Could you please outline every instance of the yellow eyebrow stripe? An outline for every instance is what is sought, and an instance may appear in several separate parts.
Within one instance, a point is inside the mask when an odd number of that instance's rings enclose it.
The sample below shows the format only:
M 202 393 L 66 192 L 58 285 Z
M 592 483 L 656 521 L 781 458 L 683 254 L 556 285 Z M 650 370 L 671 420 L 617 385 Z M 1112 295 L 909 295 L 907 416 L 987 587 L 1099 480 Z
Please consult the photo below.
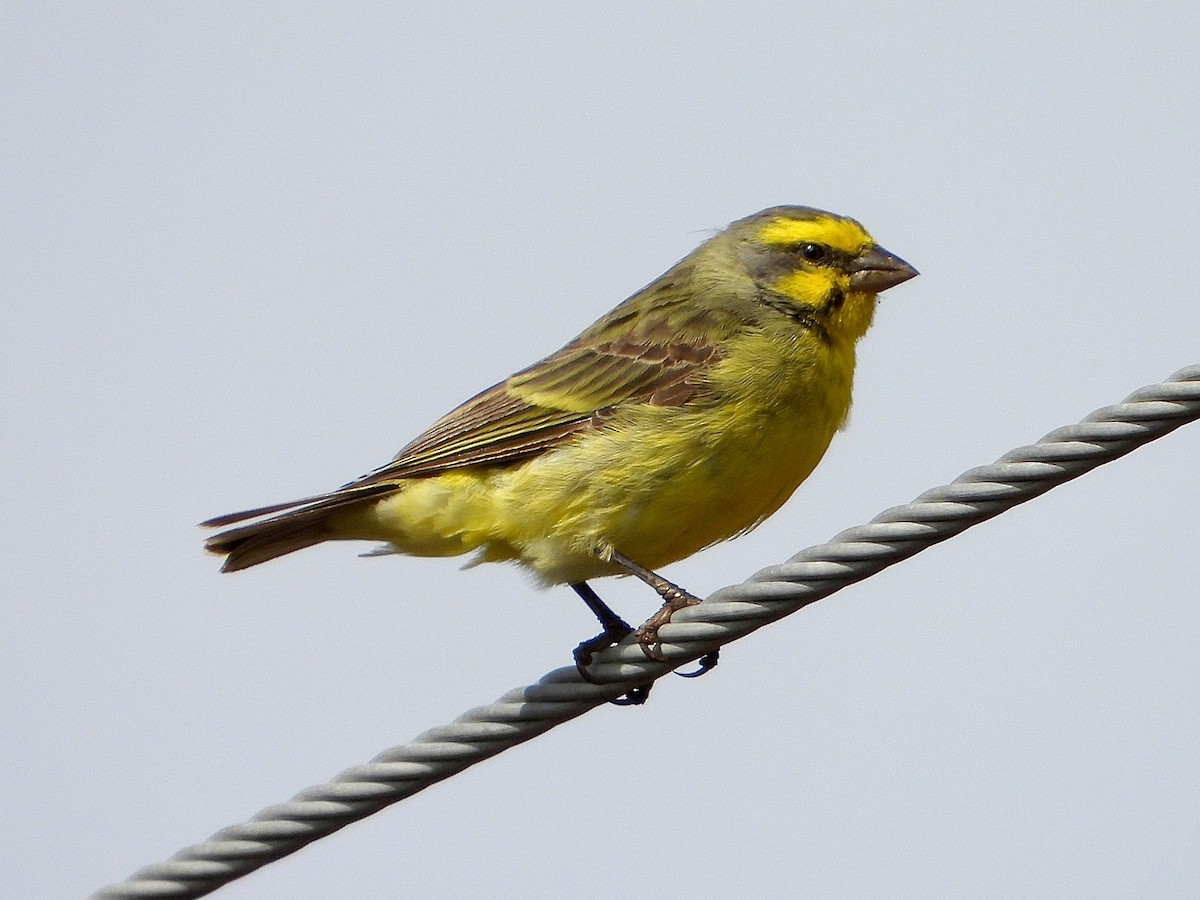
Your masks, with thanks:
M 790 247 L 809 241 L 825 244 L 836 249 L 856 254 L 865 246 L 873 242 L 870 234 L 855 221 L 848 219 L 821 217 L 806 219 L 779 217 L 764 224 L 758 232 L 758 239 L 769 246 Z

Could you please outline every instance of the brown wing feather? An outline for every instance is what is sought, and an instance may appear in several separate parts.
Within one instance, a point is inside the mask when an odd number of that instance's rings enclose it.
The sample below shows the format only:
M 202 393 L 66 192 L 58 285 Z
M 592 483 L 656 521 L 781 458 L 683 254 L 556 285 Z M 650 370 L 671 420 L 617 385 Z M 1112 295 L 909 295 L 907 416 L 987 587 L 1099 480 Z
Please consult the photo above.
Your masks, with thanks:
M 509 394 L 503 382 L 471 399 L 437 422 L 399 452 L 389 464 L 353 484 L 399 477 L 419 477 L 447 469 L 476 464 L 507 456 L 513 461 L 525 457 L 531 451 L 540 452 L 547 440 L 559 439 L 577 428 L 582 417 L 575 412 L 533 406 Z
M 506 465 L 534 456 L 595 425 L 598 416 L 625 402 L 645 402 L 663 406 L 680 406 L 692 400 L 704 387 L 699 375 L 719 357 L 714 345 L 679 342 L 669 344 L 643 343 L 627 340 L 586 346 L 571 345 L 471 399 L 435 423 L 396 455 L 392 462 L 350 484 L 346 488 L 413 477 L 426 477 L 452 469 L 480 465 Z

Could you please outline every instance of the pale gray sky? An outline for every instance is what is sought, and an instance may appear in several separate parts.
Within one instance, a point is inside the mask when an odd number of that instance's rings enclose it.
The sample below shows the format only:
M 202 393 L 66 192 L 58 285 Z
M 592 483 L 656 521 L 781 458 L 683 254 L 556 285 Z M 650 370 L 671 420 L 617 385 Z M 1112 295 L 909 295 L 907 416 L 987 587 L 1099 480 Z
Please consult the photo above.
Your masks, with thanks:
M 853 422 L 797 497 L 758 531 L 666 570 L 704 595 L 1199 359 L 1200 11 L 1183 1 L 1150 5 L 769 4 L 472 4 L 434 13 L 427 4 L 29 4 L 0 11 L 3 332 L 0 455 L 4 651 L 0 659 L 0 787 L 8 820 L 0 860 L 8 896 L 79 897 L 564 663 L 594 622 L 567 588 L 539 592 L 511 568 L 457 569 L 456 560 L 358 559 L 351 545 L 321 547 L 236 576 L 219 576 L 194 523 L 213 514 L 329 489 L 375 466 L 458 401 L 552 350 L 727 222 L 774 203 L 808 203 L 855 216 L 924 274 L 887 297 L 861 352 Z M 599 710 L 223 889 L 221 898 L 559 897 L 651 890 L 659 897 L 1189 897 L 1200 880 L 1200 606 L 1196 602 L 1199 427 L 1194 426 L 734 645 L 710 677 L 663 682 L 646 708 Z M 639 622 L 657 603 L 638 584 L 598 583 L 602 595 Z

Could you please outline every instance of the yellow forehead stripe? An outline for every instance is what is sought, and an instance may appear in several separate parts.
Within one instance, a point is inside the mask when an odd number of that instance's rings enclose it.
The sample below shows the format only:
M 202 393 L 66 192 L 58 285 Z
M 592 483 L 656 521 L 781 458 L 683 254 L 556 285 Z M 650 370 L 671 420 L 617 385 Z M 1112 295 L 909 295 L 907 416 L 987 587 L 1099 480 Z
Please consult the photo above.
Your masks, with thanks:
M 873 243 L 873 239 L 863 227 L 852 219 L 819 216 L 814 218 L 800 219 L 784 217 L 778 217 L 764 224 L 759 231 L 758 237 L 763 243 L 774 246 L 789 247 L 805 242 L 816 242 L 841 250 L 856 254 L 867 245 Z

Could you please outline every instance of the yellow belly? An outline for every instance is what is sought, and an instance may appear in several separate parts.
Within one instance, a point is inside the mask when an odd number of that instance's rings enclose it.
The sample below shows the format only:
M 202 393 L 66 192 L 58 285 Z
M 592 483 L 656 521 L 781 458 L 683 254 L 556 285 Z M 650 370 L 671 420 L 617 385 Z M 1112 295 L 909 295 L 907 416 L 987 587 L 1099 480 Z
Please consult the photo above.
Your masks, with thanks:
M 621 410 L 604 426 L 516 467 L 498 470 L 466 470 L 414 481 L 380 503 L 350 529 L 355 535 L 390 541 L 402 552 L 420 555 L 453 555 L 477 549 L 480 561 L 517 560 L 547 583 L 573 582 L 618 572 L 595 556 L 595 548 L 605 542 L 652 570 L 751 528 L 775 511 L 813 470 L 849 411 L 853 347 L 830 348 L 810 336 L 753 334 L 742 339 L 710 376 L 715 400 L 703 407 L 654 407 L 641 405 Z

